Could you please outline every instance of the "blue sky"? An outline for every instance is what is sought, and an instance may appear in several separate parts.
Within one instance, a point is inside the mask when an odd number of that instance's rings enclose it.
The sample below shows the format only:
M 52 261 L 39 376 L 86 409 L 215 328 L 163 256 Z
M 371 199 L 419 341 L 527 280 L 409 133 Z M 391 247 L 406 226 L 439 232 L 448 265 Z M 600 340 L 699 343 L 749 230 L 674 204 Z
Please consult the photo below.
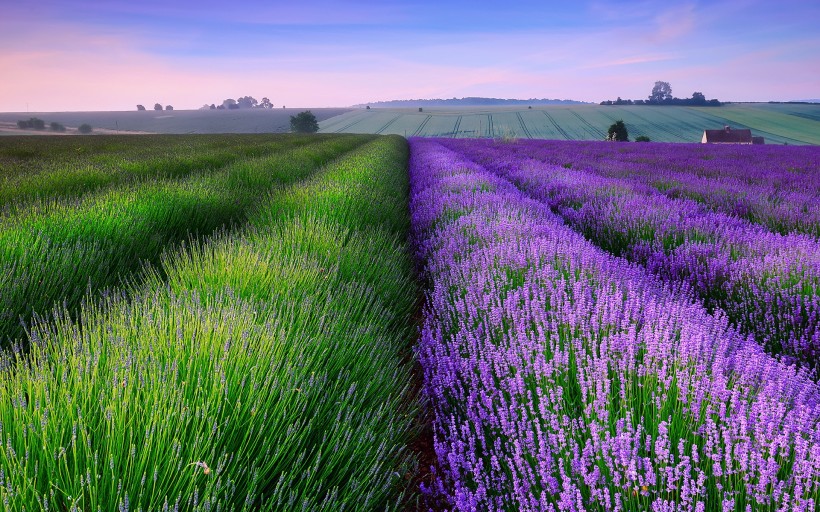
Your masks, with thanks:
M 560 2 L 330 1 L 274 2 L 250 1 L 218 2 L 43 0 L 35 2 L 0 0 L 0 111 L 51 110 L 132 110 L 137 103 L 152 105 L 157 102 L 187 109 L 240 96 L 269 97 L 274 104 L 298 107 L 345 106 L 374 100 L 475 96 L 572 99 L 595 102 L 617 98 L 646 98 L 656 80 L 670 81 L 675 96 L 688 97 L 694 90 L 722 100 L 743 101 L 791 100 L 820 97 L 820 2 L 735 0 L 703 2 L 593 1 Z

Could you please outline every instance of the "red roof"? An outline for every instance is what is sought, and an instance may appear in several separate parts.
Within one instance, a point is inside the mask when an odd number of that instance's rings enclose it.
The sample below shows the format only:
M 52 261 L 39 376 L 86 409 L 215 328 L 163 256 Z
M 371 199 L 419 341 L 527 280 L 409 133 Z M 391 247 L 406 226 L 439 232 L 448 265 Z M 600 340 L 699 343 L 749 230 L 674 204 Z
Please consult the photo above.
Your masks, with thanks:
M 710 143 L 744 143 L 751 144 L 752 140 L 751 129 L 732 129 L 727 126 L 720 130 L 705 130 L 704 133 L 705 142 Z

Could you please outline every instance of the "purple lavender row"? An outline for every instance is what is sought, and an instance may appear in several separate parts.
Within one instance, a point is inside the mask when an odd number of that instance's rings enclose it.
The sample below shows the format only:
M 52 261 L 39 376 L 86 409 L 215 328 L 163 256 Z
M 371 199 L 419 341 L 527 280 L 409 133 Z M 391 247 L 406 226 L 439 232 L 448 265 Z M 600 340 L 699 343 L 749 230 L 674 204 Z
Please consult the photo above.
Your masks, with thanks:
M 732 329 L 722 315 L 711 316 L 698 304 L 676 297 L 643 269 L 603 252 L 563 225 L 542 203 L 529 199 L 511 184 L 431 139 L 410 139 L 411 217 L 416 256 L 429 287 L 418 353 L 434 417 L 435 447 L 439 465 L 437 481 L 425 490 L 452 510 L 655 510 L 660 511 L 813 510 L 820 501 L 820 390 L 804 371 L 784 365 Z
M 543 201 L 572 227 L 607 251 L 641 264 L 666 281 L 683 287 L 698 296 L 709 309 L 721 308 L 743 332 L 751 334 L 772 353 L 784 355 L 815 370 L 820 369 L 820 242 L 810 236 L 797 234 L 781 235 L 744 220 L 708 210 L 698 203 L 687 199 L 674 199 L 648 191 L 639 183 L 602 176 L 597 173 L 555 166 L 527 156 L 534 145 L 501 145 L 474 140 L 471 146 L 462 145 L 476 161 L 485 162 L 491 170 L 510 179 L 531 196 Z M 548 149 L 552 143 L 542 142 Z
M 711 145 L 662 143 L 602 146 L 596 142 L 582 141 L 551 141 L 548 145 L 540 141 L 519 141 L 516 152 L 543 162 L 578 170 L 589 171 L 602 176 L 627 178 L 641 183 L 672 198 L 683 197 L 695 200 L 712 210 L 739 217 L 766 226 L 769 230 L 783 234 L 798 232 L 820 237 L 820 147 Z

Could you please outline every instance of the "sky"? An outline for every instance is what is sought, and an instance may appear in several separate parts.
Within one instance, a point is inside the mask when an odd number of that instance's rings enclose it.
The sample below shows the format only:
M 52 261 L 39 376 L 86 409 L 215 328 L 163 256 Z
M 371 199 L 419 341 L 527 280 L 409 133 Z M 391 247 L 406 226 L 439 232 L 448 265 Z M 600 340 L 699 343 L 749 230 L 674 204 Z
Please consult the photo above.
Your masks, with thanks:
M 0 112 L 34 112 L 136 109 L 136 105 L 172 104 L 176 109 L 192 109 L 238 96 L 268 97 L 276 107 L 340 107 L 382 100 L 455 97 L 544 98 L 595 102 L 618 98 L 646 99 L 656 80 L 670 82 L 675 97 L 689 97 L 696 91 L 723 101 L 787 101 L 820 97 L 820 2 L 808 0 L 623 1 L 581 0 L 563 2 L 519 0 L 503 2 L 428 0 L 279 1 L 147 0 L 0 0 Z

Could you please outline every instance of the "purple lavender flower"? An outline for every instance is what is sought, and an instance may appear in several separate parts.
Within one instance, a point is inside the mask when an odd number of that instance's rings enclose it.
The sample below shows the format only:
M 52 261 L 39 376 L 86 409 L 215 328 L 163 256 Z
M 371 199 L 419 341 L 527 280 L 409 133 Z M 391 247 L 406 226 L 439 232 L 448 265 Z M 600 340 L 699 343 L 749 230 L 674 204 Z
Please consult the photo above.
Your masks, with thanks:
M 755 341 L 732 328 L 723 312 L 712 313 L 639 266 L 605 252 L 565 225 L 546 201 L 535 200 L 504 178 L 520 163 L 500 150 L 491 173 L 471 149 L 492 149 L 493 142 L 466 142 L 454 152 L 435 140 L 411 139 L 411 199 L 412 233 L 419 268 L 428 285 L 424 322 L 417 351 L 433 413 L 439 479 L 434 486 L 455 510 L 698 510 L 730 506 L 734 509 L 764 510 L 814 507 L 820 499 L 820 390 L 807 372 L 772 358 Z

